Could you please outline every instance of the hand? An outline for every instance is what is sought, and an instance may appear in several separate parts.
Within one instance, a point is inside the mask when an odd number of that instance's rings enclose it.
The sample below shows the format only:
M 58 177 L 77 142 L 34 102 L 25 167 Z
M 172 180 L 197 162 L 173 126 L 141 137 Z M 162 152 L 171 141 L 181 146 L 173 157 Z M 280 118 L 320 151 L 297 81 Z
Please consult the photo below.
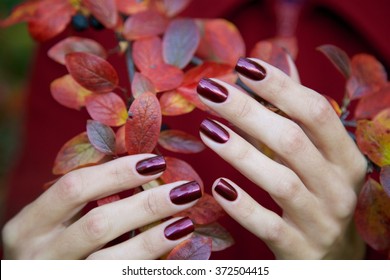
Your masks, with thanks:
M 22 259 L 155 259 L 165 254 L 182 241 L 189 237 L 194 228 L 190 218 L 175 218 L 164 222 L 122 243 L 102 249 L 108 242 L 125 233 L 172 215 L 194 205 L 196 201 L 202 194 L 200 186 L 195 182 L 178 182 L 154 188 L 114 202 L 97 207 L 80 217 L 80 212 L 88 202 L 139 186 L 159 177 L 165 169 L 165 161 L 163 157 L 146 154 L 123 157 L 101 165 L 79 169 L 65 175 L 39 197 L 25 208 L 5 225 L 3 232 L 4 254 L 5 258 Z
M 289 118 L 274 113 L 237 88 L 218 80 L 203 79 L 198 86 L 198 93 L 205 104 L 239 129 L 271 148 L 278 156 L 280 163 L 270 159 L 228 127 L 211 120 L 205 120 L 201 125 L 201 137 L 204 143 L 248 178 L 269 193 L 283 211 L 282 217 L 261 206 L 234 182 L 221 178 L 213 184 L 213 195 L 230 216 L 261 239 L 265 241 L 278 259 L 344 259 L 363 258 L 365 246 L 354 228 L 353 217 L 358 193 L 364 181 L 367 165 L 366 160 L 344 128 L 338 117 L 326 99 L 318 93 L 299 84 L 277 69 L 266 63 L 256 59 L 240 59 L 236 67 L 242 81 L 258 95 L 283 111 Z

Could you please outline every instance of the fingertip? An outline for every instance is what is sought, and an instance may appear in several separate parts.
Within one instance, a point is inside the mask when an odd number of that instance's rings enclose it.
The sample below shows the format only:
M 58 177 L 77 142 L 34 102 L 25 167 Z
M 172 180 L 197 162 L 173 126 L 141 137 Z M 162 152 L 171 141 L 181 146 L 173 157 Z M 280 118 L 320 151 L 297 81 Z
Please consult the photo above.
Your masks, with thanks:
M 231 181 L 224 178 L 219 178 L 214 182 L 213 186 L 213 190 L 215 194 L 230 202 L 237 200 L 238 196 L 238 192 Z

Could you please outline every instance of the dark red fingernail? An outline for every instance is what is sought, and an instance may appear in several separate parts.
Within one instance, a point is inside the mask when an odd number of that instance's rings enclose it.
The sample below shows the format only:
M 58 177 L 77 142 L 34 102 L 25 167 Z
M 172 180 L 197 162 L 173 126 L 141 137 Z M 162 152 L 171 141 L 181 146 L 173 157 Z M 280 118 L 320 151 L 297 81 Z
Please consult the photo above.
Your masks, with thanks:
M 202 195 L 201 187 L 200 186 L 196 181 L 192 181 L 181 185 L 172 189 L 170 192 L 170 198 L 173 203 L 179 205 L 185 204 L 193 201 L 200 198 Z
M 209 119 L 205 119 L 201 124 L 200 127 L 200 131 L 208 137 L 216 142 L 221 143 L 221 144 L 227 142 L 229 139 L 229 133 L 221 126 L 217 123 Z
M 227 98 L 228 96 L 228 92 L 226 88 L 216 82 L 212 80 L 207 78 L 202 78 L 204 79 L 201 79 L 197 87 L 197 92 L 203 97 L 211 101 L 216 103 L 220 103 L 224 102 Z
M 139 161 L 136 165 L 136 169 L 139 174 L 144 175 L 154 175 L 159 173 L 165 170 L 166 168 L 166 164 L 165 160 L 163 156 L 156 156 L 154 157 Z
M 164 233 L 165 237 L 170 240 L 176 240 L 181 238 L 193 232 L 194 230 L 194 225 L 192 221 L 187 217 L 185 217 L 169 225 L 165 228 Z
M 227 200 L 232 201 L 236 200 L 236 199 L 238 195 L 237 191 L 225 180 L 224 179 L 220 179 L 216 186 L 214 188 L 215 191 L 221 196 Z
M 239 73 L 248 78 L 252 80 L 258 81 L 263 80 L 266 76 L 266 71 L 262 66 L 255 62 L 249 59 L 245 58 L 240 58 L 237 63 L 235 67 L 235 70 Z

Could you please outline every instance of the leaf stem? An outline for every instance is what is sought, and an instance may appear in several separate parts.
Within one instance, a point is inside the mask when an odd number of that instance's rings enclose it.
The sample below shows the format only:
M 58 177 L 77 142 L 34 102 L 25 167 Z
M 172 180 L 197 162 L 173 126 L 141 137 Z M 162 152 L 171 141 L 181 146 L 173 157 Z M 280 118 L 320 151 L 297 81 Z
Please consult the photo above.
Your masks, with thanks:
M 126 55 L 126 64 L 128 72 L 130 84 L 133 80 L 135 75 L 135 68 L 134 61 L 132 55 L 132 42 L 129 42 L 129 44 L 127 48 L 125 53 Z

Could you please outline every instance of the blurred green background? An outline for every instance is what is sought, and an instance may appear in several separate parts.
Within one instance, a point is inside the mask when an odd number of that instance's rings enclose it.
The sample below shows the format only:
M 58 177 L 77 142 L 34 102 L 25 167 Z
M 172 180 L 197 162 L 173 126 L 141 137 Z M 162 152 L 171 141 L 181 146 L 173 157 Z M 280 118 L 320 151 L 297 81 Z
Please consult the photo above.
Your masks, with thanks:
M 24 110 L 25 88 L 29 76 L 28 71 L 34 47 L 34 43 L 29 37 L 26 24 L 21 23 L 4 29 L 0 29 L 0 204 L 2 209 L 6 188 L 7 176 L 10 169 L 13 165 L 18 156 L 22 139 L 22 133 Z M 0 18 L 3 19 L 11 13 L 13 7 L 22 2 L 21 0 L 0 0 Z

